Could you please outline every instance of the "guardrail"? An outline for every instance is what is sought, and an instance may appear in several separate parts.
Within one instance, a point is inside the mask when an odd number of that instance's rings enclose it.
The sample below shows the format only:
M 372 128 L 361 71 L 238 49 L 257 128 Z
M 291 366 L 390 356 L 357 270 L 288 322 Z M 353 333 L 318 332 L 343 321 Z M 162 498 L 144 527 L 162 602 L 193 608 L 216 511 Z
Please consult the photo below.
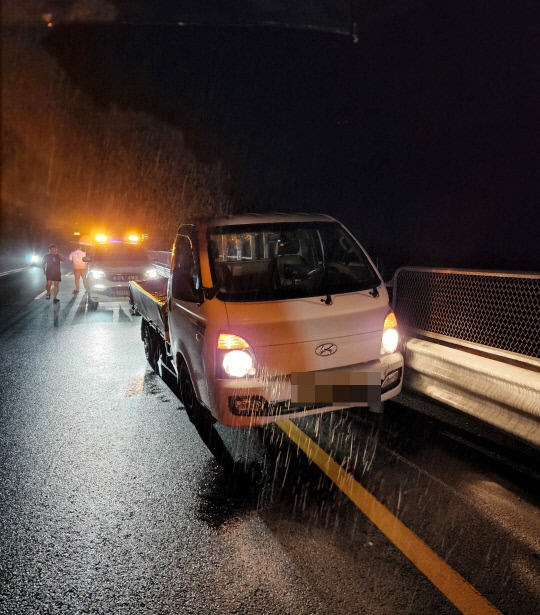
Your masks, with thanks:
M 438 269 L 415 267 L 403 267 L 396 272 L 393 283 L 394 307 L 404 338 L 403 344 L 406 364 L 404 387 L 481 419 L 535 446 L 540 447 L 540 274 Z

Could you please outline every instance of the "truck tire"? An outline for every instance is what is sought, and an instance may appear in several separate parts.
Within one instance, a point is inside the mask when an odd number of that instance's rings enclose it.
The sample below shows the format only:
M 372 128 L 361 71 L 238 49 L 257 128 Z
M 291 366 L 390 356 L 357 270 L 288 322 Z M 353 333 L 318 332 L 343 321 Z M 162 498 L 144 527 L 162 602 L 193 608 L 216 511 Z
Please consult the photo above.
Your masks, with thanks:
M 179 385 L 180 397 L 190 420 L 195 424 L 199 417 L 201 408 L 196 396 L 189 372 L 188 368 L 184 362 L 182 362 L 179 372 Z
M 182 361 L 180 365 L 179 374 L 179 386 L 180 398 L 190 420 L 194 425 L 208 447 L 212 450 L 209 441 L 212 426 L 216 421 L 208 409 L 201 405 L 197 398 L 186 363 Z
M 145 320 L 142 320 L 141 325 L 141 335 L 144 345 L 145 355 L 147 360 L 154 372 L 158 373 L 159 345 L 159 341 L 155 332 L 148 324 Z
M 208 409 L 201 405 L 197 398 L 187 366 L 183 361 L 180 365 L 179 386 L 182 403 L 190 420 L 204 443 L 220 464 L 229 475 L 233 476 L 236 469 L 233 461 L 225 445 L 213 427 L 216 421 Z

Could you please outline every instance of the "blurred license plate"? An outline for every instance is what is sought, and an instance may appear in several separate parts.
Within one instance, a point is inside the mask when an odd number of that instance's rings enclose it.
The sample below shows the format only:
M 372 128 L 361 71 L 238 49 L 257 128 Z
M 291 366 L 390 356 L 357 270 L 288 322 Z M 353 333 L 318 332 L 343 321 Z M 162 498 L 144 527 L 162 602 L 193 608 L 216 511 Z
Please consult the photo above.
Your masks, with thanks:
M 379 371 L 349 372 L 344 371 L 334 372 L 323 371 L 325 372 L 300 372 L 291 374 L 291 404 L 300 405 L 369 405 L 381 402 L 381 376 Z

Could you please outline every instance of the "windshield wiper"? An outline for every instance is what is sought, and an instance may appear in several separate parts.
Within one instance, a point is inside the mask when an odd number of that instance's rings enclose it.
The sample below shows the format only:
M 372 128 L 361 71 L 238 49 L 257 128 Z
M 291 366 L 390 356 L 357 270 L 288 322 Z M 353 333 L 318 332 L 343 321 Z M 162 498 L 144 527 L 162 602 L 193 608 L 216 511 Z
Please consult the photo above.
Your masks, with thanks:
M 375 298 L 379 297 L 378 285 L 375 285 L 369 293 L 373 298 Z
M 320 286 L 324 288 L 324 282 L 327 275 L 330 270 L 330 268 L 328 265 L 324 264 L 322 268 L 323 270 L 323 274 L 321 280 Z M 331 298 L 331 294 L 328 290 L 326 293 L 327 297 L 324 299 L 321 298 L 321 302 L 323 302 L 327 305 L 332 305 L 333 303 L 332 296 Z

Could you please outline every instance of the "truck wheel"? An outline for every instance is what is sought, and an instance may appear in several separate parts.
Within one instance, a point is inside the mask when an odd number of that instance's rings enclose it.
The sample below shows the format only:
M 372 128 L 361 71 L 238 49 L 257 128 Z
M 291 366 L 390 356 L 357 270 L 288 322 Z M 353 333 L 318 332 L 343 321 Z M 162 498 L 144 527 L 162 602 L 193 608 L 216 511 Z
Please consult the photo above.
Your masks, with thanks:
M 180 369 L 179 383 L 180 395 L 182 402 L 191 421 L 195 423 L 199 414 L 199 403 L 197 399 L 188 369 L 186 365 L 183 362 Z
M 225 445 L 213 427 L 216 421 L 208 410 L 200 404 L 197 399 L 188 369 L 185 363 L 181 363 L 179 375 L 181 398 L 188 417 L 194 426 L 202 440 L 217 460 L 227 472 L 234 473 L 234 463 Z
M 154 372 L 158 372 L 159 343 L 156 339 L 156 334 L 147 323 L 144 319 L 141 324 L 141 336 L 143 340 L 146 359 L 152 368 Z
M 187 366 L 183 361 L 180 367 L 179 385 L 180 393 L 180 398 L 188 416 L 191 421 L 196 427 L 204 441 L 208 444 L 203 436 L 202 432 L 206 433 L 216 421 L 207 409 L 201 405 L 197 398 Z

